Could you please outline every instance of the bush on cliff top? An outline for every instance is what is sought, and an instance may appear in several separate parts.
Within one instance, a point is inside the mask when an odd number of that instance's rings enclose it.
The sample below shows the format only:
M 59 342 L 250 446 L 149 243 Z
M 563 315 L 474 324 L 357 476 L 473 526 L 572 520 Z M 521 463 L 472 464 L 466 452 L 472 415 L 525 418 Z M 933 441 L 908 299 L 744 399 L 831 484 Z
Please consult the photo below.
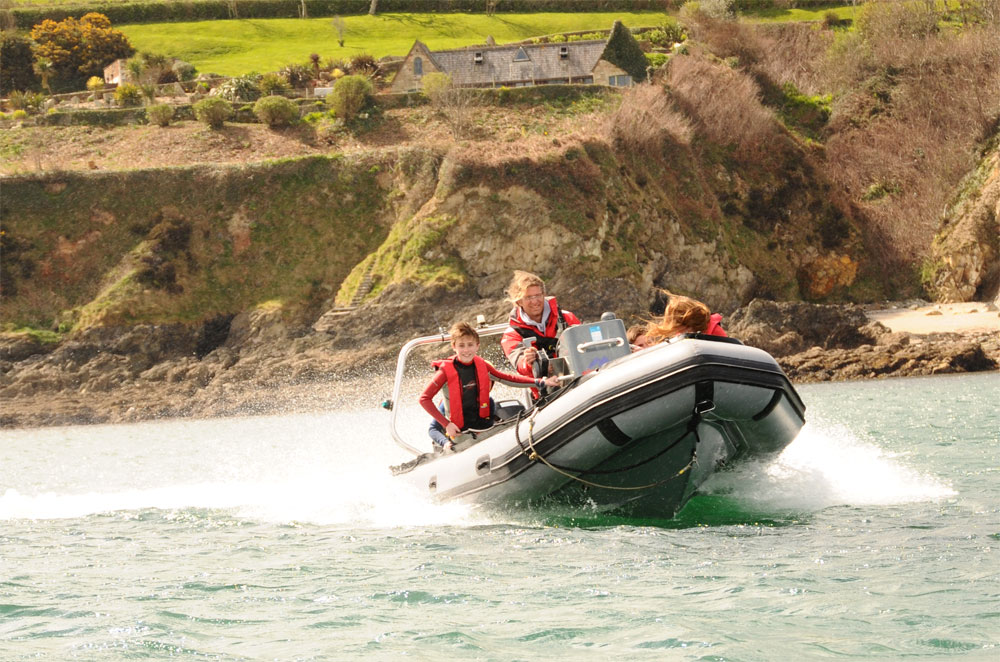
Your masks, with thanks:
M 233 109 L 231 104 L 225 100 L 217 97 L 210 97 L 197 102 L 194 106 L 195 115 L 198 120 L 208 124 L 211 128 L 216 129 L 221 128 L 226 120 L 230 119 L 233 114 Z

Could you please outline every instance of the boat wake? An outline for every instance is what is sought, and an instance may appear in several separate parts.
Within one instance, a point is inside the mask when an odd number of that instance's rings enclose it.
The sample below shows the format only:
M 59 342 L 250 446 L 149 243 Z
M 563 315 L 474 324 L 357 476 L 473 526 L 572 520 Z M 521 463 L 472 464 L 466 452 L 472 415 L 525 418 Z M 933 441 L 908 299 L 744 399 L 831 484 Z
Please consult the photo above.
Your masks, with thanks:
M 10 487 L 0 498 L 0 521 L 12 519 L 69 519 L 101 514 L 120 514 L 127 517 L 150 509 L 162 511 L 168 520 L 188 511 L 223 511 L 236 518 L 279 524 L 349 525 L 379 528 L 405 526 L 474 525 L 486 522 L 473 508 L 459 504 L 436 504 L 410 491 L 398 481 L 392 480 L 384 466 L 377 471 L 356 474 L 350 479 L 342 476 L 331 482 L 327 477 L 311 480 L 305 475 L 291 482 L 231 482 L 180 484 L 153 488 L 105 492 L 94 491 L 74 494 L 48 492 L 30 496 Z
M 48 461 L 5 467 L 10 471 L 0 478 L 0 519 L 70 519 L 105 514 L 133 517 L 142 511 L 157 510 L 167 519 L 206 510 L 256 522 L 385 528 L 423 526 L 473 526 L 517 522 L 544 525 L 562 521 L 556 512 L 492 512 L 460 503 L 436 504 L 392 476 L 386 467 L 401 460 L 398 450 L 380 438 L 357 444 L 360 430 L 371 429 L 373 418 L 367 413 L 342 412 L 316 417 L 283 417 L 62 429 L 52 438 L 53 447 L 74 455 L 56 469 Z M 807 424 L 795 442 L 775 459 L 716 474 L 672 526 L 724 524 L 736 521 L 785 521 L 787 513 L 802 514 L 837 505 L 887 505 L 944 498 L 956 494 L 946 483 L 907 466 L 898 458 L 842 427 Z M 40 457 L 48 433 L 35 432 L 23 439 L 9 435 L 8 458 Z M 641 523 L 604 517 L 594 512 L 594 525 Z M 588 525 L 575 516 L 572 523 Z
M 835 425 L 821 426 L 808 422 L 795 441 L 776 458 L 767 463 L 749 463 L 734 471 L 717 474 L 702 487 L 702 494 L 722 495 L 754 509 L 775 512 L 812 512 L 835 506 L 889 505 L 942 499 L 957 494 L 952 488 L 938 478 L 907 466 L 901 458 L 859 438 L 846 427 Z

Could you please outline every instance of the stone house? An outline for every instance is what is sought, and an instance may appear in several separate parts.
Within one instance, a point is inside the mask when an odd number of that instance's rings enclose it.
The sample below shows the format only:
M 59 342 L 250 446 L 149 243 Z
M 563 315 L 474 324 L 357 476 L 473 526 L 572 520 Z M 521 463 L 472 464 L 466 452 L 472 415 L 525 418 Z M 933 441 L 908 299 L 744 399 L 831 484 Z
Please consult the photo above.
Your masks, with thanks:
M 613 31 L 608 40 L 594 40 L 554 43 L 494 45 L 491 37 L 486 45 L 447 51 L 431 51 L 419 40 L 414 43 L 393 80 L 391 91 L 401 93 L 421 90 L 422 76 L 434 72 L 448 73 L 456 87 L 518 87 L 548 84 L 600 84 L 619 87 L 630 86 L 638 76 L 633 76 L 623 67 L 610 61 L 620 49 L 610 48 L 612 40 L 631 41 L 626 47 L 641 56 L 641 50 L 629 32 L 625 28 Z M 640 79 L 646 78 L 643 68 Z
M 106 84 L 113 85 L 117 85 L 125 82 L 129 82 L 129 73 L 126 66 L 127 59 L 117 59 L 105 67 L 103 73 L 103 77 Z

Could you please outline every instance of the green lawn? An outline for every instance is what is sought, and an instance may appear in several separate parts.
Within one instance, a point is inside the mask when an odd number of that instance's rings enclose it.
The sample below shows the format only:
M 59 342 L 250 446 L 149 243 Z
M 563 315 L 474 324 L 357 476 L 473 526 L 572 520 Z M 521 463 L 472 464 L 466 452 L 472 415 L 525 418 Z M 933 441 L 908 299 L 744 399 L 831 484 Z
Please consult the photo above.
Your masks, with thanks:
M 258 19 L 126 25 L 120 27 L 138 50 L 165 54 L 193 63 L 200 72 L 211 72 L 226 75 L 272 71 L 290 63 L 306 63 L 311 52 L 325 58 L 346 58 L 361 52 L 377 56 L 406 54 L 417 38 L 434 51 L 481 43 L 491 34 L 498 43 L 517 41 L 539 35 L 586 30 L 609 29 L 617 18 L 629 27 L 660 25 L 663 21 L 663 12 L 616 12 L 611 13 L 556 13 L 498 14 L 491 17 L 484 14 L 416 14 L 408 13 L 353 16 L 345 16 L 345 45 L 340 47 L 330 18 L 306 19 Z
M 854 19 L 857 9 L 849 5 L 845 6 L 834 6 L 805 9 L 793 8 L 784 9 L 774 8 L 757 10 L 743 13 L 746 19 L 753 22 L 797 22 L 822 21 L 825 14 L 833 12 L 841 19 Z

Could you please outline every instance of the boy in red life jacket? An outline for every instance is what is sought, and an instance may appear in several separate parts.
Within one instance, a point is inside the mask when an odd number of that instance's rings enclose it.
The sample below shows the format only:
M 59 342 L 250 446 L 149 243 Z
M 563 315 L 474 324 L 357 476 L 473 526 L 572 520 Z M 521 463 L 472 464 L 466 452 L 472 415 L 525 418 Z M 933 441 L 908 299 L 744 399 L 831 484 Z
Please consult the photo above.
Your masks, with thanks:
M 460 322 L 450 328 L 451 344 L 456 355 L 432 363 L 437 372 L 422 393 L 419 400 L 421 405 L 443 429 L 445 434 L 452 438 L 468 428 L 481 430 L 492 427 L 490 393 L 494 381 L 516 387 L 551 386 L 558 385 L 558 378 L 554 376 L 542 380 L 515 374 L 501 372 L 478 355 L 480 344 L 478 333 L 468 323 Z M 444 395 L 444 413 L 434 406 L 433 399 L 440 389 Z M 434 435 L 432 426 L 432 439 L 446 449 L 450 448 L 450 440 Z

